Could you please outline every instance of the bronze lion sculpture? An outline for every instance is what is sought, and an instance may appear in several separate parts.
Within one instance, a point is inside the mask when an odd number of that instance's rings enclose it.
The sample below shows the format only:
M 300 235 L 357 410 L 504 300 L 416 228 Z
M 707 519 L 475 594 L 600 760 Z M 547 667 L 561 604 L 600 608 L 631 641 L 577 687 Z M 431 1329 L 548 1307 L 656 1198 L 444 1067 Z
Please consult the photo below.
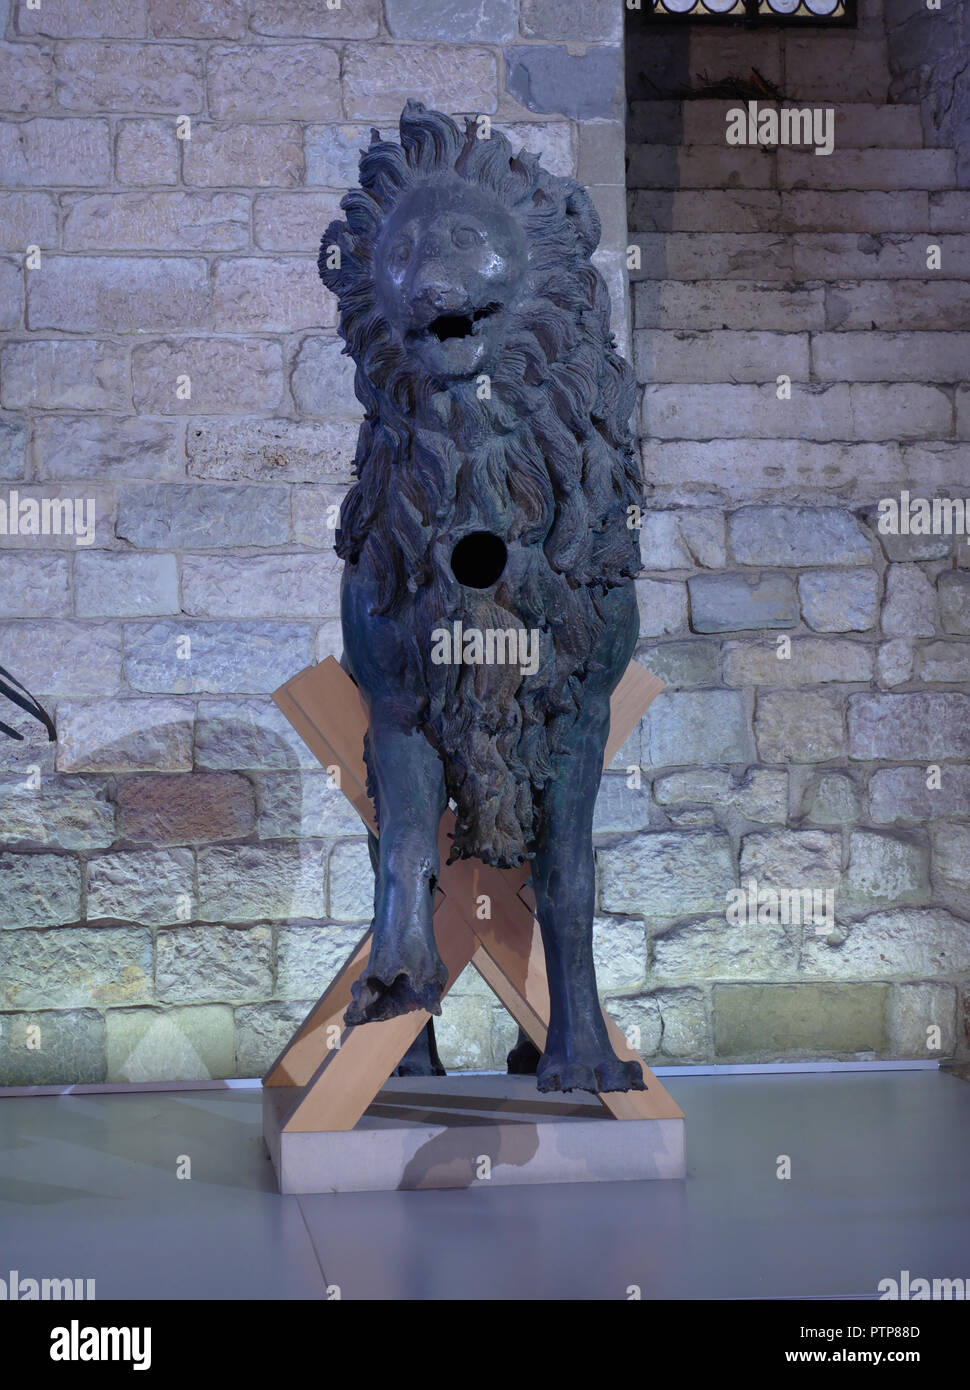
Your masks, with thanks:
M 593 962 L 594 865 L 592 819 L 610 720 L 609 697 L 633 654 L 639 627 L 634 583 L 641 561 L 631 510 L 641 503 L 641 475 L 629 422 L 636 392 L 632 371 L 616 350 L 605 283 L 591 261 L 601 230 L 592 201 L 576 180 L 551 175 L 528 153 L 470 119 L 464 132 L 447 116 L 410 101 L 400 119 L 400 144 L 373 135 L 360 160 L 360 184 L 341 200 L 346 220 L 332 222 L 322 239 L 318 266 L 324 283 L 339 299 L 339 333 L 356 365 L 355 392 L 364 408 L 351 489 L 342 507 L 336 547 L 342 561 L 343 663 L 361 690 L 370 714 L 365 756 L 380 829 L 372 848 L 376 877 L 372 949 L 345 1016 L 348 1025 L 380 1020 L 420 1007 L 438 1015 L 446 977 L 432 927 L 440 818 L 451 800 L 457 819 L 451 854 L 509 868 L 529 859 L 552 997 L 548 1040 L 536 1074 L 540 1091 L 643 1089 L 642 1069 L 612 1051 L 598 1001 Z

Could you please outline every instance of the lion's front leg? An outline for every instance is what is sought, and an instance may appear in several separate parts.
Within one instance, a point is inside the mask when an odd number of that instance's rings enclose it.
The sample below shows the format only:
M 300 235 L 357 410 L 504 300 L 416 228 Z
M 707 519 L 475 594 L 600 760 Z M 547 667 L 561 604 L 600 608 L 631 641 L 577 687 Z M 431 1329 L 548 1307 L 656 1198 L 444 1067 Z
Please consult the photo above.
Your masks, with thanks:
M 421 1008 L 440 1015 L 440 997 L 448 978 L 434 939 L 433 900 L 439 871 L 438 834 L 440 819 L 447 805 L 443 764 L 423 733 L 414 727 L 421 698 L 421 672 L 402 624 L 374 613 L 376 590 L 372 579 L 353 566 L 345 567 L 342 590 L 344 663 L 365 696 L 369 712 L 368 763 L 377 794 L 379 834 L 375 855 L 375 903 L 372 946 L 368 965 L 353 988 L 353 999 L 344 1016 L 348 1025 L 376 1021 Z
M 568 740 L 570 754 L 561 773 L 548 788 L 544 802 L 540 840 L 533 864 L 533 880 L 550 989 L 550 1018 L 546 1046 L 537 1068 L 537 1087 L 541 1091 L 581 1089 L 602 1092 L 645 1088 L 639 1064 L 620 1060 L 611 1046 L 597 992 L 592 949 L 595 885 L 592 820 L 609 723 L 609 697 L 599 696 L 588 701 Z
M 440 1015 L 440 999 L 448 977 L 436 946 L 433 928 L 434 895 L 440 867 L 437 845 L 439 822 L 447 803 L 442 765 L 437 755 L 420 731 L 404 734 L 382 719 L 381 711 L 372 707 L 369 741 L 372 772 L 377 781 L 380 812 L 380 835 L 377 848 L 373 937 L 369 962 L 353 988 L 353 1000 L 344 1017 L 348 1025 L 376 1021 L 421 1008 Z

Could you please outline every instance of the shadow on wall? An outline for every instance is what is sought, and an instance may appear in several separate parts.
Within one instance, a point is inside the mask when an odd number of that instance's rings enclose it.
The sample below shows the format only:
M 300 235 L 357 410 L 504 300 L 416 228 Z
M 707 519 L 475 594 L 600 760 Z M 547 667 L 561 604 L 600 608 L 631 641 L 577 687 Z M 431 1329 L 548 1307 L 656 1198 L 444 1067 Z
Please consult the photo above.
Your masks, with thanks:
M 29 732 L 24 742 L 0 744 L 0 913 L 0 977 L 0 1085 L 199 1079 L 263 1073 L 363 934 L 371 915 L 373 878 L 360 819 L 273 705 L 263 697 L 200 700 L 197 717 L 186 700 L 181 723 L 151 723 L 153 701 L 137 701 L 145 721 L 133 734 L 88 729 L 83 745 L 57 751 Z M 173 740 L 181 748 L 182 770 L 157 771 L 160 749 L 172 750 Z
M 49 741 L 56 741 L 56 730 L 48 714 L 22 683 L 6 669 L 0 666 L 0 696 L 15 708 L 41 723 L 46 729 Z M 24 742 L 24 734 L 17 728 L 0 720 L 0 733 L 18 742 Z
M 669 262 L 666 234 L 690 229 L 679 224 L 675 205 L 682 188 L 681 153 L 687 140 L 684 102 L 717 99 L 743 104 L 749 101 L 774 102 L 785 99 L 782 90 L 754 64 L 761 60 L 754 44 L 748 57 L 744 48 L 754 37 L 749 31 L 679 24 L 656 28 L 645 22 L 627 24 L 625 42 L 627 109 L 627 196 L 630 239 L 639 248 L 640 266 L 631 269 L 637 297 L 637 312 L 642 322 L 658 322 L 667 278 L 677 276 L 677 267 Z M 698 72 L 696 59 L 692 62 L 691 37 L 700 31 L 705 41 L 720 33 L 727 54 L 719 66 L 721 77 Z M 639 343 L 637 367 L 640 381 L 655 379 L 649 347 Z
M 690 86 L 690 28 L 652 30 L 646 22 L 628 22 L 625 27 L 625 62 L 627 109 L 626 160 L 628 227 L 646 235 L 637 235 L 644 278 L 638 292 L 658 297 L 668 270 L 664 236 L 659 235 L 674 229 L 674 177 L 667 178 L 646 197 L 636 190 L 658 182 L 655 178 L 645 179 L 640 168 L 645 147 L 672 164 L 667 173 L 675 174 L 679 147 L 682 143 L 684 126 L 680 99 Z M 667 102 L 660 116 L 657 103 Z M 637 321 L 631 307 L 631 323 Z M 640 279 L 635 272 L 631 280 Z M 649 481 L 644 479 L 649 494 Z

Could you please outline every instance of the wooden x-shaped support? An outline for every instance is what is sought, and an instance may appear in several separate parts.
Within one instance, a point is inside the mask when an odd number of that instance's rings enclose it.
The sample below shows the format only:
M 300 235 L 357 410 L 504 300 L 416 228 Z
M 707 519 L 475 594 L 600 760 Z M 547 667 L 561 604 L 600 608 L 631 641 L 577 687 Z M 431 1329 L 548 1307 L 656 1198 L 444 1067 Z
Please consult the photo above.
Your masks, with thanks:
M 442 818 L 439 842 L 442 863 L 434 919 L 436 943 L 448 973 L 446 993 L 470 961 L 541 1052 L 544 1048 L 549 1015 L 549 996 L 543 950 L 533 911 L 528 868 L 500 870 L 473 860 L 447 861 L 455 818 L 449 809 Z M 284 1126 L 286 1132 L 349 1130 L 357 1123 L 430 1017 L 426 1011 L 414 1011 L 383 1022 L 346 1027 L 342 1016 L 351 998 L 351 987 L 368 961 L 371 934 L 369 929 L 331 984 L 266 1075 L 263 1085 L 297 1087 L 303 1089 Z M 373 807 L 367 794 L 363 744 L 369 718 L 357 686 L 332 656 L 303 670 L 273 694 L 275 702 L 324 767 L 338 767 L 340 786 L 369 829 L 375 830 Z M 632 662 L 613 695 L 607 764 L 630 735 L 663 683 Z M 646 1091 L 601 1093 L 599 1100 L 618 1119 L 683 1118 L 683 1113 L 645 1064 Z M 640 1060 L 610 1016 L 604 1013 L 613 1047 L 621 1058 Z M 491 917 L 480 919 L 476 909 L 484 894 L 489 900 Z

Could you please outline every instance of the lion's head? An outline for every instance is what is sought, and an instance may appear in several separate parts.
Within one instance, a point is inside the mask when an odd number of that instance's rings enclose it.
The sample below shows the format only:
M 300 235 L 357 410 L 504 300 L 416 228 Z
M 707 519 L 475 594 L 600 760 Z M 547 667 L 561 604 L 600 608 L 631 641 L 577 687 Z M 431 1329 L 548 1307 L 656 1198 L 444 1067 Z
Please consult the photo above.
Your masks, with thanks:
M 535 836 L 535 800 L 550 774 L 551 760 L 581 701 L 581 685 L 604 631 L 599 602 L 606 590 L 631 579 L 640 567 L 637 533 L 628 526 L 628 508 L 641 500 L 640 472 L 629 424 L 636 389 L 632 372 L 615 350 L 607 288 L 590 258 L 600 239 L 600 222 L 587 192 L 574 180 L 549 174 L 532 153 L 514 151 L 506 137 L 469 120 L 463 133 L 451 118 L 409 101 L 400 120 L 400 144 L 373 136 L 360 161 L 360 185 L 341 200 L 347 219 L 329 225 L 318 256 L 321 278 L 339 299 L 339 331 L 357 365 L 354 389 L 365 409 L 355 462 L 356 482 L 343 507 L 336 551 L 349 564 L 365 563 L 379 585 L 378 613 L 405 613 L 424 652 L 438 623 L 457 618 L 480 628 L 521 624 L 547 632 L 550 649 L 538 672 L 510 680 L 509 672 L 426 664 L 427 701 L 414 718 L 443 754 L 450 793 L 459 806 L 456 850 L 503 864 L 521 859 Z M 484 594 L 459 583 L 450 565 L 455 536 L 479 530 L 495 531 L 526 555 L 529 574 L 514 587 L 507 574 Z
M 375 247 L 375 297 L 393 334 L 433 378 L 446 382 L 494 370 L 508 328 L 527 294 L 528 241 L 520 221 L 480 187 L 455 175 L 415 186 L 401 197 L 385 222 Z

